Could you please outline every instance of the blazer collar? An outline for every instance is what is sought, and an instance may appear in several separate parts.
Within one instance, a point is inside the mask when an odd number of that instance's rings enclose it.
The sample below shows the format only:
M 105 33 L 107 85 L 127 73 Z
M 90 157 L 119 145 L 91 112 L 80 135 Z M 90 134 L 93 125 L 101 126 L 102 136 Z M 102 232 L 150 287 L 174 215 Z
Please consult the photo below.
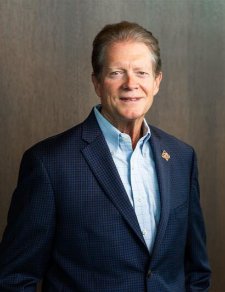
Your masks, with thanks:
M 93 110 L 89 116 L 85 121 L 83 125 L 82 137 L 87 143 L 85 147 L 82 150 L 83 155 L 92 171 L 95 176 L 103 189 L 105 193 L 112 202 L 117 209 L 125 219 L 131 228 L 140 239 L 147 249 L 146 245 L 139 226 L 136 215 L 132 206 L 129 200 L 126 192 L 119 175 L 106 142 L 98 124 L 95 117 Z
M 168 152 L 167 145 L 164 144 L 160 136 L 155 128 L 151 128 L 152 135 L 151 138 L 151 145 L 155 162 L 157 175 L 161 200 L 161 215 L 153 250 L 152 255 L 152 260 L 154 260 L 154 254 L 155 256 L 161 244 L 164 236 L 167 225 L 169 215 L 170 207 L 170 185 L 169 181 L 170 169 L 170 165 L 171 161 L 170 157 L 168 158 L 169 153 Z

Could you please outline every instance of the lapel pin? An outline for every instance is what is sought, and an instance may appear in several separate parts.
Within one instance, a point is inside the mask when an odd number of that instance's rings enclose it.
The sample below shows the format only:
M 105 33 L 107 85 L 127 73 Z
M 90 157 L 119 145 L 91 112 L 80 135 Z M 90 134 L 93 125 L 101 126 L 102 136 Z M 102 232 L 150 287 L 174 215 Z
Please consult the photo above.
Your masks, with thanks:
M 170 156 L 164 149 L 161 155 L 161 157 L 167 161 L 170 159 Z

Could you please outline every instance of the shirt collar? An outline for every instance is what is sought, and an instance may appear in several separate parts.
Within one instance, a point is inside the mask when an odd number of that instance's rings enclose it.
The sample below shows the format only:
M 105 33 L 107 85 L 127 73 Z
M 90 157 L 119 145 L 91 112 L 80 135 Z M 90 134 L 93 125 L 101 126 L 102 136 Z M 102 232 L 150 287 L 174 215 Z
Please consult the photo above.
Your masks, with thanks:
M 119 146 L 120 140 L 122 133 L 115 127 L 100 113 L 101 106 L 100 104 L 96 106 L 95 105 L 94 110 L 95 116 L 102 132 L 108 145 L 111 152 L 116 152 Z M 142 149 L 144 145 L 151 137 L 151 132 L 149 127 L 145 119 L 144 119 L 142 127 L 143 133 L 144 134 L 141 138 L 138 143 L 141 143 Z

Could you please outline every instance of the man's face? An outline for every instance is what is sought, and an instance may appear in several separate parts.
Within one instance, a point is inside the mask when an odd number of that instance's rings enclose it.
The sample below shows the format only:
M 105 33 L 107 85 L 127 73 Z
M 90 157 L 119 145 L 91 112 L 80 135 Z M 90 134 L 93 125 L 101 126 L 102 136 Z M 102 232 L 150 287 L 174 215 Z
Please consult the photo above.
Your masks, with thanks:
M 161 73 L 155 77 L 152 64 L 152 58 L 150 50 L 144 43 L 126 41 L 128 42 L 119 42 L 111 44 L 106 50 L 105 54 L 103 70 L 99 79 L 94 76 L 92 80 L 94 84 L 96 93 L 100 97 L 102 108 L 102 113 L 112 124 L 116 126 L 138 120 L 142 121 L 145 115 L 151 106 L 153 101 L 153 97 L 157 94 L 162 76 Z

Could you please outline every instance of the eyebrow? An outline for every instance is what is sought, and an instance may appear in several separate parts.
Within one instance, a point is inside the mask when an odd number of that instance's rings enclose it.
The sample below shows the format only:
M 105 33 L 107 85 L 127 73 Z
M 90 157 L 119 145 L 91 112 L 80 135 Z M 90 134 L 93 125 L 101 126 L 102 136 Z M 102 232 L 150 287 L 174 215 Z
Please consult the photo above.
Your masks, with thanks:
M 116 65 L 111 67 L 107 66 L 105 66 L 103 67 L 107 70 L 127 70 L 127 69 L 120 65 L 121 66 L 116 66 Z M 147 66 L 143 65 L 144 66 L 139 66 L 131 68 L 134 70 L 148 70 L 152 69 Z

